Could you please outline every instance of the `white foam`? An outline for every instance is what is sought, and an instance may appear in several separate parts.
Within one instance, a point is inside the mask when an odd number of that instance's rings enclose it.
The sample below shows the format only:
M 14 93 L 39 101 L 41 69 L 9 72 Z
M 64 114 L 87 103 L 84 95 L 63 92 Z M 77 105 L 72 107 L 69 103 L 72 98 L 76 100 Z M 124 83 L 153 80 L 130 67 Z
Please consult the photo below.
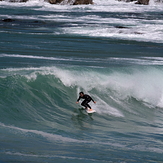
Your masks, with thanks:
M 126 99 L 129 97 L 133 97 L 138 100 L 143 102 L 143 101 L 154 106 L 160 106 L 162 105 L 163 87 L 163 76 L 161 72 L 163 72 L 161 70 L 153 68 L 150 69 L 138 71 L 134 71 L 130 74 L 116 73 L 111 75 L 110 78 L 111 78 L 110 85 L 112 88 L 113 91 L 114 89 L 117 93 L 117 95 L 116 96 L 120 99 Z
M 84 27 L 75 27 L 63 28 L 65 34 L 71 34 L 87 36 L 96 37 L 103 37 L 114 38 L 118 38 L 126 40 L 134 40 L 148 42 L 150 41 L 151 42 L 163 43 L 163 32 L 160 30 L 163 28 L 163 24 L 158 25 L 160 24 L 158 22 L 155 24 L 150 24 L 146 25 L 142 24 L 138 24 L 132 27 L 131 24 L 134 22 L 130 22 L 128 25 L 126 21 L 126 25 L 124 26 L 131 26 L 128 28 L 120 29 L 113 26 L 108 26 L 102 25 L 104 26 L 99 26 L 95 25 L 94 27 L 90 26 Z M 123 25 L 123 22 L 122 23 Z
M 30 0 L 28 1 L 23 3 L 23 2 L 18 3 L 20 2 L 12 3 L 8 1 L 0 1 L 0 5 L 2 5 L 2 7 L 5 6 L 11 6 L 17 8 L 22 7 L 35 6 L 39 6 L 39 7 L 43 6 L 48 2 L 46 2 L 43 0 Z
M 86 16 L 70 17 L 72 16 L 56 19 L 55 17 L 55 20 L 61 21 L 72 22 L 70 21 L 76 22 L 76 26 L 70 27 L 65 27 L 61 29 L 63 29 L 63 33 L 68 34 L 82 35 L 94 37 L 104 37 L 117 38 L 134 40 L 143 41 L 148 41 L 162 43 L 163 41 L 163 33 L 161 29 L 163 28 L 163 20 L 161 19 L 148 20 L 144 19 L 136 19 L 136 16 L 131 17 L 129 18 L 126 14 L 126 19 L 107 17 L 103 18 L 94 14 L 95 13 L 97 7 L 99 10 L 100 5 L 94 5 L 93 7 L 91 6 L 92 15 Z M 105 12 L 105 8 L 108 11 L 112 12 L 116 12 L 116 8 L 118 12 L 128 12 L 137 13 L 146 12 L 143 10 L 151 11 L 160 10 L 160 7 L 156 8 L 157 7 L 148 7 L 150 8 L 134 5 L 129 5 L 125 3 L 125 5 L 124 6 L 119 4 L 114 5 L 113 7 L 108 4 L 108 6 L 102 6 L 102 11 L 100 12 Z M 78 26 L 77 22 L 81 22 L 86 23 L 86 25 L 81 27 L 82 26 Z M 122 29 L 117 28 L 115 28 L 117 25 L 122 26 L 127 27 Z M 132 9 L 132 11 L 128 10 Z M 95 25 L 91 25 L 91 23 L 93 24 Z
M 12 55 L 8 54 L 1 54 L 0 57 L 7 57 L 20 58 L 25 58 L 34 59 L 38 59 L 51 60 L 69 60 L 71 59 L 60 58 L 50 57 L 36 56 L 28 55 L 24 55 L 10 54 Z
M 79 62 L 77 61 L 82 62 L 80 61 L 85 62 L 102 62 L 105 60 L 101 59 L 96 59 L 88 58 L 84 59 L 86 58 L 82 58 L 76 57 L 78 58 L 72 57 L 73 58 L 59 57 L 48 57 L 40 56 L 26 55 L 10 54 L 1 54 L 0 57 L 5 57 L 18 58 L 22 58 L 33 59 L 46 60 L 61 61 L 70 61 Z
M 61 13 L 61 16 L 53 14 L 49 15 L 35 15 L 31 16 L 17 15 L 12 15 L 12 17 L 9 15 L 4 15 L 4 17 L 16 19 L 30 19 L 45 20 L 65 22 L 72 22 L 72 19 L 74 24 L 71 28 L 70 26 L 61 28 L 60 29 L 59 33 L 54 31 L 54 35 L 61 34 L 68 34 L 73 35 L 71 34 L 84 35 L 94 37 L 99 37 L 118 38 L 128 40 L 132 40 L 152 42 L 163 43 L 163 20 L 161 19 L 145 20 L 147 19 L 136 19 L 136 16 L 130 16 L 130 19 L 126 14 L 126 20 L 124 15 L 123 19 L 120 18 L 104 17 L 97 16 L 95 12 L 107 12 L 128 14 L 129 13 L 144 13 L 159 11 L 159 12 L 163 12 L 163 8 L 161 4 L 157 5 L 154 0 L 149 3 L 151 4 L 146 6 L 142 5 L 135 5 L 133 1 L 133 3 L 119 2 L 115 0 L 108 0 L 110 1 L 102 0 L 94 0 L 95 4 L 93 5 L 81 5 L 77 6 L 69 5 L 52 5 L 46 2 L 35 0 L 31 0 L 25 3 L 16 3 L 0 2 L 0 5 L 5 5 L 3 4 L 10 5 L 15 7 L 30 6 L 40 6 L 34 9 L 35 10 L 52 11 L 61 12 L 84 12 L 88 11 L 92 13 L 92 15 L 86 16 L 80 16 L 76 17 L 72 15 L 66 15 Z M 116 24 L 124 26 L 129 28 L 120 29 L 115 28 Z M 78 22 L 84 23 L 86 25 L 81 27 Z M 40 32 L 36 34 L 41 34 Z M 32 33 L 35 34 L 37 33 Z
M 113 57 L 109 58 L 111 61 L 116 62 L 116 61 L 120 63 L 123 63 L 124 62 L 128 64 L 137 65 L 163 65 L 163 58 L 161 57 L 143 57 L 137 58 L 139 57 L 135 58 L 120 58 Z
M 95 100 L 96 98 L 98 102 L 96 105 L 93 105 L 93 109 L 94 109 L 100 114 L 111 115 L 117 117 L 124 117 L 123 113 L 116 108 L 115 108 L 111 106 L 103 100 L 97 96 L 95 96 Z

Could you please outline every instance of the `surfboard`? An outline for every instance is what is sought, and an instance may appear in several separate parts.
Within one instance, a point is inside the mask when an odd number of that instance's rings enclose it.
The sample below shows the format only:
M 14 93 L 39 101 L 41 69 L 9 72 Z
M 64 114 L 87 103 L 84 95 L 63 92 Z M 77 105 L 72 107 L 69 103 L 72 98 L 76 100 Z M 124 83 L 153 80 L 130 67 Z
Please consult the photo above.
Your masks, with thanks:
M 88 113 L 92 113 L 97 112 L 93 109 L 86 109 L 87 114 Z

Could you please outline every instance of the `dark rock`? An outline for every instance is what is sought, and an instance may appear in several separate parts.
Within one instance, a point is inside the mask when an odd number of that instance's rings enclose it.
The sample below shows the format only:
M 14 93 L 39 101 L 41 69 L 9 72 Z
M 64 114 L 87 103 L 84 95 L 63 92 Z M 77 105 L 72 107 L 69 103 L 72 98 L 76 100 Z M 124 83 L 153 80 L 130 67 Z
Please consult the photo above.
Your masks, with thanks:
M 75 5 L 88 4 L 93 4 L 93 0 L 74 0 L 76 1 L 72 4 Z M 64 0 L 49 0 L 47 1 L 51 4 L 58 4 L 64 2 Z M 67 2 L 70 3 L 70 0 Z
M 85 5 L 89 4 L 93 4 L 93 0 L 74 0 L 76 1 L 72 4 L 74 5 L 78 5 L 87 4 Z
M 56 4 L 56 0 L 49 0 L 47 1 L 51 4 Z
M 35 22 L 34 20 L 34 23 L 38 23 L 40 22 L 36 20 Z
M 7 22 L 11 22 L 15 21 L 15 20 L 8 18 L 9 19 L 4 19 L 1 21 Z
M 140 35 L 144 33 L 139 32 L 134 32 L 134 34 L 139 34 Z
M 129 27 L 119 26 L 115 26 L 115 28 L 117 28 L 124 29 Z
M 139 0 L 134 4 L 139 4 L 148 5 L 149 4 L 149 0 Z
M 149 0 L 117 0 L 120 1 L 129 2 L 138 1 L 134 4 L 139 4 L 148 5 L 149 4 Z
M 49 0 L 47 1 L 51 4 L 57 4 L 62 2 L 63 1 L 65 0 Z
M 119 0 L 117 1 L 122 1 L 129 2 L 138 1 L 136 0 Z
M 75 3 L 74 1 L 73 5 L 77 5 L 88 4 L 93 4 L 93 0 L 75 0 Z M 45 0 L 45 1 L 50 3 L 51 4 L 59 4 L 63 2 L 64 4 L 64 0 Z M 29 0 L 7 0 L 10 2 L 26 2 Z M 68 0 L 68 4 L 69 3 L 72 1 Z M 0 1 L 4 1 L 2 0 L 0 0 Z

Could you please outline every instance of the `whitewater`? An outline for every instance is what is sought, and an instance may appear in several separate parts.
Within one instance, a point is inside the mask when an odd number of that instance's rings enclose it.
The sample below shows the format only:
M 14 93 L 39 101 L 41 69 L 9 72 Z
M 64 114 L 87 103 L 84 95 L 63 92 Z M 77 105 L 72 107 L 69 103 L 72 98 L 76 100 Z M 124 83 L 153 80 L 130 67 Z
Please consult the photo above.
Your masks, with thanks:
M 56 162 L 63 163 L 136 163 L 163 163 L 163 128 L 163 26 L 163 4 L 155 1 L 151 0 L 149 5 L 135 5 L 134 2 L 129 3 L 112 0 L 94 0 L 94 5 L 85 5 L 73 6 L 69 4 L 53 5 L 43 1 L 31 0 L 25 3 L 11 3 L 7 1 L 0 1 L 0 134 L 0 163 L 52 163 Z M 80 90 L 90 95 L 97 103 L 89 103 L 97 112 L 90 115 L 81 109 L 81 105 L 76 103 Z

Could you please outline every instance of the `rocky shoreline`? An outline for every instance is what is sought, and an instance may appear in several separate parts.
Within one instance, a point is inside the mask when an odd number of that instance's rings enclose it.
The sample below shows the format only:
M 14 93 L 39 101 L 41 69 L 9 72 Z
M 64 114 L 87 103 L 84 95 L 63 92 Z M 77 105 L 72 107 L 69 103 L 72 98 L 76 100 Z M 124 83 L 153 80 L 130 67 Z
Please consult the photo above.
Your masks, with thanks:
M 73 0 L 69 0 L 65 3 L 73 5 L 78 5 L 87 4 L 85 5 L 89 4 L 93 4 L 93 0 L 79 0 L 71 1 Z M 65 0 L 45 0 L 52 4 L 64 4 L 65 2 Z
M 70 0 L 66 1 L 67 4 L 75 5 L 79 5 L 86 4 L 84 5 L 93 4 L 93 0 Z M 149 4 L 149 0 L 117 0 L 120 1 L 131 2 L 136 1 L 135 4 L 149 5 L 147 4 Z M 66 0 L 45 0 L 45 1 L 50 3 L 51 4 L 65 4 L 65 1 Z M 29 0 L 7 0 L 10 2 L 26 2 Z M 0 0 L 0 1 L 4 1 L 5 0 Z
M 93 4 L 93 0 L 67 0 L 69 1 L 61 0 L 43 0 L 50 3 L 51 4 L 66 4 L 75 5 L 79 5 L 86 4 L 84 5 Z M 26 2 L 29 0 L 6 0 L 9 2 Z M 1 1 L 6 1 L 4 0 L 0 0 Z
M 137 4 L 148 5 L 149 4 L 149 0 L 117 0 L 120 1 L 131 2 L 136 1 L 135 4 Z

